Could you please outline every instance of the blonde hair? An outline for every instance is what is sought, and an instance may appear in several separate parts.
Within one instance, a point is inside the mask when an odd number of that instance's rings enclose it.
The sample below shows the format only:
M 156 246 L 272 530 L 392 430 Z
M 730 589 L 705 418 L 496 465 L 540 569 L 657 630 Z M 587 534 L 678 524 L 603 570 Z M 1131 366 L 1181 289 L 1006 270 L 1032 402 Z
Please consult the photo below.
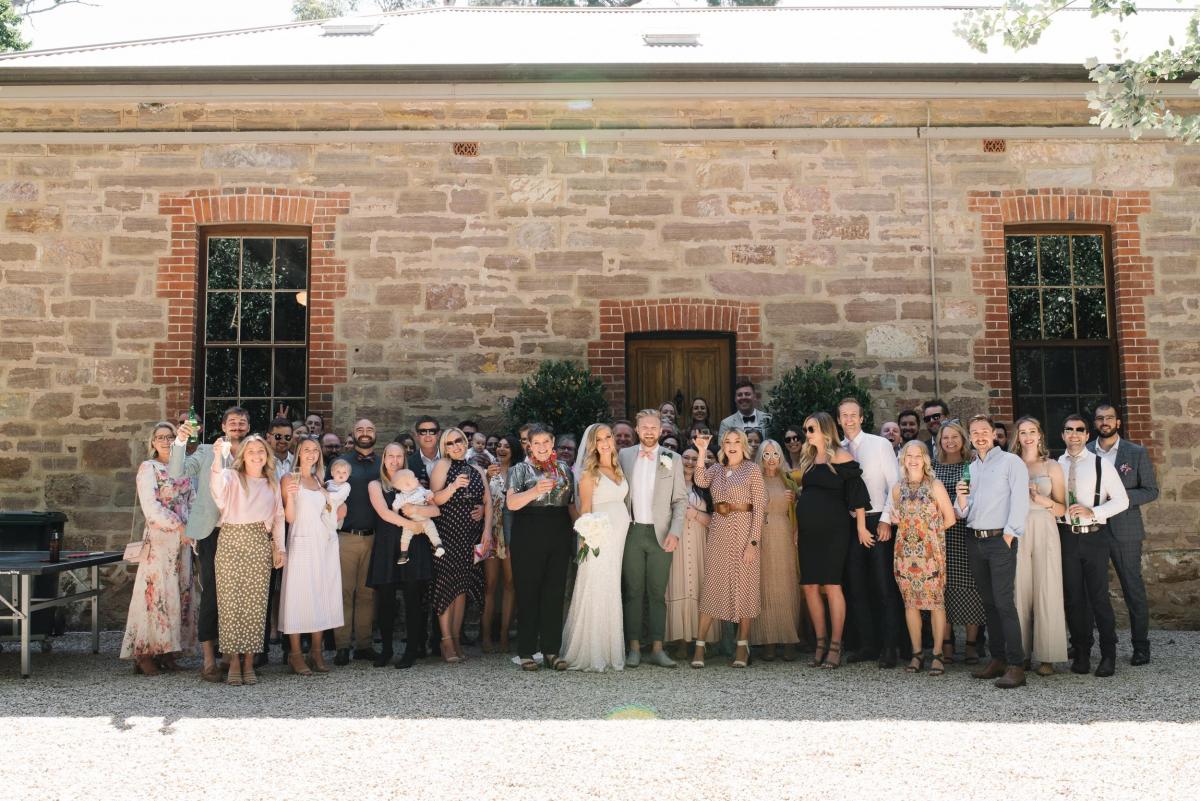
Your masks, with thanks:
M 721 440 L 720 446 L 718 450 L 718 462 L 722 464 L 727 464 L 728 460 L 725 451 L 725 444 L 732 436 L 739 440 L 742 450 L 744 460 L 751 461 L 750 447 L 745 432 L 738 428 L 733 428 L 728 431 Z
M 1032 424 L 1036 429 L 1039 437 L 1037 451 L 1039 461 L 1046 461 L 1050 455 L 1046 443 L 1045 434 L 1039 420 L 1031 416 L 1023 416 L 1014 423 L 1012 441 L 1009 445 L 1009 451 L 1019 456 L 1023 456 L 1023 451 L 1019 439 L 1019 430 L 1021 425 L 1027 423 Z
M 827 458 L 826 464 L 830 471 L 836 473 L 832 462 L 841 449 L 832 416 L 825 412 L 816 412 L 806 417 L 802 425 L 802 429 L 807 428 L 809 421 L 815 422 L 826 442 L 825 451 Z M 802 476 L 816 463 L 817 449 L 806 441 L 808 432 L 804 431 L 805 440 L 801 453 L 798 468 Z
M 319 490 L 325 499 L 326 510 L 332 511 L 328 492 L 325 486 L 324 477 L 325 473 L 323 451 L 319 441 L 316 437 L 306 435 L 299 438 L 295 448 L 295 456 L 292 473 L 293 479 L 302 487 L 302 477 L 300 473 L 300 451 L 305 443 L 312 443 L 317 448 L 318 458 L 311 471 L 310 475 L 315 478 Z
M 470 441 L 462 430 L 456 427 L 449 427 L 443 431 L 438 440 L 438 447 L 441 457 L 448 460 L 451 458 L 446 454 L 445 446 L 447 439 L 454 434 L 458 434 L 462 439 L 467 450 L 470 450 Z
M 156 456 L 156 450 L 154 444 L 154 438 L 158 431 L 165 429 L 169 430 L 174 436 L 177 430 L 175 425 L 167 421 L 160 421 L 154 425 L 150 433 L 147 441 L 148 445 L 148 454 L 151 458 Z
M 967 432 L 958 421 L 946 421 L 941 423 L 936 440 L 932 443 L 935 457 L 939 462 L 943 461 L 942 454 L 941 440 L 945 431 L 954 431 L 959 435 L 962 441 L 962 463 L 968 463 L 973 460 L 973 449 Z
M 590 428 L 585 434 L 584 441 L 582 445 L 585 456 L 582 470 L 583 474 L 591 477 L 594 481 L 598 482 L 600 475 L 600 466 L 599 455 L 596 445 L 598 435 L 602 429 L 612 434 L 612 429 L 608 424 L 599 423 Z M 618 484 L 622 480 L 623 474 L 617 456 L 616 447 L 614 438 L 612 456 L 612 466 Z
M 907 451 L 914 449 L 918 450 L 922 457 L 922 479 L 915 485 L 919 486 L 932 483 L 936 479 L 928 449 L 920 440 L 910 440 L 901 447 L 898 456 L 900 466 L 901 480 L 911 485 L 904 462 Z
M 781 473 L 785 472 L 784 468 L 786 464 L 785 459 L 784 451 L 780 443 L 773 439 L 765 439 L 759 446 L 755 461 L 760 467 L 764 466 L 764 455 L 769 446 L 775 449 L 779 457 L 779 469 Z
M 661 412 L 656 409 L 643 409 L 636 414 L 635 421 L 635 427 L 645 418 L 652 417 L 659 421 L 661 425 L 662 417 Z
M 245 467 L 245 453 L 248 447 L 254 443 L 260 444 L 266 453 L 267 459 L 263 469 L 264 476 L 273 490 L 278 492 L 279 488 L 276 476 L 276 461 L 273 454 L 264 437 L 258 434 L 251 434 L 242 440 L 231 468 L 238 473 L 238 478 L 245 494 L 249 492 Z
M 389 450 L 394 448 L 399 449 L 402 454 L 406 454 L 406 449 L 400 442 L 392 442 L 385 445 L 380 462 L 379 479 L 383 491 L 386 492 L 393 490 L 392 477 L 386 465 L 386 457 Z M 407 469 L 407 465 L 403 465 L 401 469 Z

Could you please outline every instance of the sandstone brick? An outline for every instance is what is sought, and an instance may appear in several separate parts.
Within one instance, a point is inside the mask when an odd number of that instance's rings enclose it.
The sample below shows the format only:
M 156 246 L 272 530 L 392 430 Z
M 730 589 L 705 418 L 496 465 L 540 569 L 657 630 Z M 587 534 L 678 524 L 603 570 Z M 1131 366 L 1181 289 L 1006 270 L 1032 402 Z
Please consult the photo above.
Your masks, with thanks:
M 453 328 L 442 328 L 425 332 L 423 339 L 425 347 L 435 352 L 444 352 L 458 350 L 471 346 L 476 339 L 473 332 L 463 327 L 455 327 Z
M 745 182 L 745 168 L 743 164 L 736 162 L 719 162 L 705 161 L 696 170 L 697 184 L 704 189 L 742 189 Z
M 667 195 L 616 195 L 608 198 L 609 214 L 624 216 L 664 215 L 673 213 L 674 207 L 674 199 Z
M 45 420 L 71 416 L 74 409 L 74 397 L 72 393 L 66 392 L 48 392 L 36 398 L 31 406 L 30 411 L 33 416 Z
M 353 259 L 349 264 L 350 271 L 355 277 L 365 280 L 390 279 L 397 276 L 397 267 L 395 258 L 387 256 L 378 256 L 376 257 L 364 257 Z
M 736 245 L 731 248 L 731 261 L 736 264 L 757 265 L 774 264 L 776 257 L 776 250 L 774 246 L 768 245 Z
M 702 246 L 685 250 L 684 257 L 684 263 L 689 266 L 710 266 L 726 263 L 725 249 L 719 246 Z
M 459 284 L 442 284 L 438 285 L 432 285 L 426 288 L 425 305 L 426 309 L 453 311 L 465 308 L 467 304 L 465 288 Z
M 603 251 L 548 251 L 536 253 L 534 259 L 535 268 L 540 271 L 565 271 L 574 273 L 583 271 L 598 272 L 603 268 Z
M 67 350 L 73 354 L 96 357 L 102 357 L 111 356 L 113 352 L 112 324 L 108 322 L 91 322 L 79 320 L 72 320 L 67 323 Z
M 894 211 L 896 207 L 896 199 L 894 195 L 886 193 L 870 192 L 848 192 L 835 194 L 834 201 L 839 209 L 846 211 Z
M 107 271 L 102 273 L 90 273 L 80 272 L 72 273 L 69 278 L 69 285 L 71 292 L 77 296 L 88 297 L 130 297 L 136 292 L 138 277 L 136 273 Z
M 131 440 L 124 438 L 108 438 L 104 439 L 85 440 L 81 445 L 82 463 L 85 468 L 98 469 L 124 469 L 132 466 L 131 449 Z
M 79 408 L 79 417 L 86 420 L 97 419 L 120 419 L 120 411 L 117 403 L 112 402 L 107 403 L 103 403 L 81 404 Z
M 548 160 L 541 158 L 496 158 L 496 171 L 502 175 L 535 175 L 544 172 Z
M 205 147 L 201 155 L 201 167 L 205 169 L 276 169 L 289 170 L 308 166 L 307 148 L 300 146 L 253 144 L 238 144 L 236 145 L 217 145 Z
M 713 241 L 751 239 L 752 235 L 749 223 L 743 222 L 724 222 L 720 223 L 671 223 L 663 225 L 662 236 L 664 241 Z
M 818 186 L 793 186 L 784 191 L 784 208 L 790 212 L 810 212 L 827 211 L 829 207 L 829 192 L 826 187 Z
M 41 317 L 45 315 L 44 291 L 36 288 L 14 287 L 5 287 L 0 294 L 0 317 Z
M 608 158 L 607 167 L 609 173 L 616 174 L 639 173 L 649 173 L 666 172 L 667 164 L 664 160 L 619 158 Z
M 495 309 L 495 319 L 494 326 L 497 331 L 502 332 L 533 331 L 546 331 L 548 327 L 548 318 L 546 312 L 539 309 L 520 307 L 504 307 Z
M 591 310 L 571 309 L 569 310 L 555 310 L 551 316 L 551 330 L 555 335 L 572 339 L 583 339 L 593 336 L 594 330 L 595 316 Z
M 28 202 L 38 200 L 39 195 L 37 183 L 21 180 L 0 182 L 0 202 Z
M 929 281 L 916 278 L 840 278 L 826 282 L 826 290 L 829 295 L 835 296 L 877 294 L 890 296 L 901 295 L 929 295 Z
M 418 236 L 405 237 L 381 236 L 376 240 L 375 248 L 378 253 L 423 253 L 431 251 L 433 247 L 433 241 L 430 237 Z
M 764 306 L 764 314 L 768 323 L 772 325 L 785 326 L 823 325 L 839 322 L 840 318 L 837 306 L 833 303 L 812 301 L 808 302 L 801 301 L 788 303 L 769 303 Z
M 777 215 L 779 208 L 778 204 L 773 195 L 731 195 L 728 200 L 728 206 L 730 213 L 738 215 L 759 215 L 764 216 Z
M 132 233 L 163 233 L 169 231 L 167 218 L 159 216 L 153 217 L 127 216 L 121 220 L 121 230 Z
M 118 322 L 115 332 L 118 339 L 131 339 L 140 340 L 144 339 L 159 340 L 166 336 L 166 327 L 163 322 L 153 321 L 145 321 L 143 322 Z
M 823 215 L 813 215 L 813 240 L 826 240 L 830 239 L 847 240 L 860 240 L 869 238 L 870 225 L 868 218 L 864 215 L 845 216 Z
M 397 194 L 396 214 L 438 213 L 447 211 L 448 199 L 446 193 L 439 191 L 415 190 L 403 190 Z
M 806 277 L 798 274 L 774 274 L 740 270 L 709 274 L 708 281 L 716 292 L 726 295 L 771 297 L 792 294 L 803 294 L 806 290 Z
M 896 319 L 896 303 L 894 299 L 880 300 L 865 300 L 860 298 L 849 301 L 845 305 L 845 317 L 848 322 L 869 322 L 892 321 Z
M 649 292 L 649 279 L 645 276 L 633 274 L 616 274 L 609 276 L 582 275 L 578 277 L 577 291 L 582 297 L 594 299 L 607 298 L 617 298 L 621 299 L 643 297 Z
M 15 480 L 24 478 L 28 473 L 31 467 L 31 460 L 25 457 L 0 457 L 0 480 Z
M 100 239 L 90 238 L 57 238 L 48 240 L 44 246 L 44 262 L 56 266 L 70 268 L 95 267 L 100 265 L 102 254 L 102 243 Z
M 530 262 L 525 256 L 513 254 L 508 255 L 492 255 L 485 257 L 484 264 L 485 269 L 503 271 L 519 271 L 528 270 L 530 266 Z
M 907 301 L 901 304 L 901 319 L 913 319 L 928 320 L 932 319 L 932 304 L 924 301 Z
M 5 226 L 7 230 L 29 233 L 43 233 L 62 230 L 63 222 L 61 208 L 50 206 L 43 207 L 13 208 L 6 213 Z
M 449 210 L 454 213 L 461 214 L 475 214 L 487 212 L 487 193 L 481 190 L 454 190 L 450 193 Z
M 112 476 L 77 473 L 51 474 L 46 476 L 43 491 L 47 508 L 94 507 L 107 506 L 111 501 L 115 487 Z
M 4 242 L 0 244 L 0 261 L 28 261 L 36 259 L 37 255 L 37 246 L 31 243 L 13 242 Z
M 376 287 L 375 294 L 375 301 L 378 306 L 412 306 L 418 304 L 421 298 L 421 285 L 413 283 L 404 284 L 383 284 Z
M 107 359 L 96 365 L 96 383 L 103 385 L 118 385 L 133 384 L 139 381 L 138 365 L 139 361 L 135 359 Z
M 1171 447 L 1193 449 L 1200 446 L 1200 424 L 1192 423 L 1177 423 L 1170 426 L 1168 430 L 1168 439 Z
M 47 389 L 50 385 L 50 370 L 46 368 L 24 368 L 14 367 L 8 373 L 5 384 L 10 389 Z
M 137 191 L 129 191 L 111 190 L 104 193 L 104 207 L 123 211 L 135 211 L 141 209 L 144 199 L 144 193 Z

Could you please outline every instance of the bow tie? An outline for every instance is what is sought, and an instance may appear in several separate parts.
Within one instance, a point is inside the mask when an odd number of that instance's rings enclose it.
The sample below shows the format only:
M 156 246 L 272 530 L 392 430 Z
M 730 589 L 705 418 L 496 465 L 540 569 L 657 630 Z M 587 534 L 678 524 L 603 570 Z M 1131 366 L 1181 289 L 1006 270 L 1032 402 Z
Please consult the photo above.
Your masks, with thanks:
M 742 418 L 744 423 L 751 423 L 755 422 L 756 415 L 747 416 L 743 415 Z
M 648 451 L 642 448 L 639 452 L 639 458 L 653 459 L 655 455 L 656 451 L 652 450 Z

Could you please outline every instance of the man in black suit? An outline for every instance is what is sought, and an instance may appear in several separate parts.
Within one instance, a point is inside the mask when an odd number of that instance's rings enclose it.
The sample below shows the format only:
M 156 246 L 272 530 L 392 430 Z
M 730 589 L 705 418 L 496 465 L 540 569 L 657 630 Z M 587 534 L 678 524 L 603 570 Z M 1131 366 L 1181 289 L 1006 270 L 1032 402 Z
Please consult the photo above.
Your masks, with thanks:
M 1148 608 L 1147 596 L 1142 573 L 1142 548 L 1145 532 L 1140 506 L 1158 499 L 1159 492 L 1153 467 L 1145 448 L 1120 437 L 1121 421 L 1120 413 L 1113 404 L 1106 403 L 1097 407 L 1094 413 L 1094 425 L 1098 438 L 1086 446 L 1116 468 L 1129 498 L 1129 509 L 1110 518 L 1104 535 L 1109 549 L 1109 557 L 1116 571 L 1130 619 L 1133 653 L 1130 663 L 1134 666 L 1148 664 L 1150 659 Z
M 415 475 L 424 488 L 429 489 L 429 474 L 440 457 L 438 441 L 441 430 L 437 419 L 427 414 L 418 418 L 414 426 L 414 435 L 417 446 L 416 452 L 409 454 L 407 466 Z

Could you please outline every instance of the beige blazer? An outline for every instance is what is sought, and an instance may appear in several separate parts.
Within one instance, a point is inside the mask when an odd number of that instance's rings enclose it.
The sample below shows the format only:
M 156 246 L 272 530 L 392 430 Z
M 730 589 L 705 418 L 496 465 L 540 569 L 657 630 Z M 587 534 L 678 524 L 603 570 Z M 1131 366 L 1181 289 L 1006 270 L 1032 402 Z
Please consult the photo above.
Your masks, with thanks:
M 655 533 L 660 546 L 668 535 L 681 536 L 687 507 L 687 489 L 684 482 L 682 460 L 679 454 L 659 446 L 655 456 L 656 471 L 653 507 Z M 621 468 L 630 484 L 630 491 L 625 498 L 632 519 L 632 498 L 634 491 L 633 472 L 641 444 L 620 450 L 618 457 Z M 668 470 L 661 462 L 662 455 L 669 455 L 672 467 Z

